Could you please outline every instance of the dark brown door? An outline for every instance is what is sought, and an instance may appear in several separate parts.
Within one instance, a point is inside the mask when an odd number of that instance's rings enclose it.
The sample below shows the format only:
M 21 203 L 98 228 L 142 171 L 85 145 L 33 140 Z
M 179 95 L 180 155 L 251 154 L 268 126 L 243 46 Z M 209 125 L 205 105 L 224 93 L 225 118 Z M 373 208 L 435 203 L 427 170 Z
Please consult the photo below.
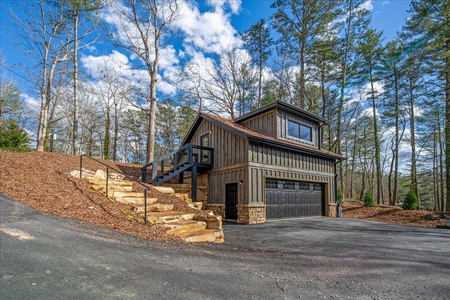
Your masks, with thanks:
M 237 214 L 238 194 L 238 185 L 237 183 L 234 183 L 230 184 L 226 184 L 226 197 L 225 218 L 228 219 L 237 219 Z

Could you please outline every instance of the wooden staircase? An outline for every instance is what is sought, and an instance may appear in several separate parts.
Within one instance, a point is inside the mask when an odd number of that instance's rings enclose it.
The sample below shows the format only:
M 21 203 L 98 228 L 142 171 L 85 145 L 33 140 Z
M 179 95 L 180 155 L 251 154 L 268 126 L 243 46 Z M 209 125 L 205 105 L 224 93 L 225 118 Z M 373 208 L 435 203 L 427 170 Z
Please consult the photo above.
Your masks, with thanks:
M 173 204 L 160 203 L 157 198 L 147 198 L 147 218 L 148 222 L 159 225 L 167 229 L 166 233 L 174 235 L 187 242 L 211 242 L 220 243 L 224 241 L 222 225 L 222 220 L 220 216 L 216 216 L 210 211 L 203 210 L 202 213 L 173 211 Z M 94 172 L 83 169 L 83 177 L 87 179 L 91 185 L 91 187 L 104 195 L 117 202 L 131 205 L 131 208 L 144 218 L 145 205 L 144 202 L 144 192 L 133 192 L 133 182 L 125 179 L 123 175 L 115 174 L 110 174 L 108 178 L 108 195 L 106 195 L 106 174 L 101 170 Z M 161 193 L 177 197 L 187 202 L 190 207 L 199 210 L 202 208 L 202 202 L 192 202 L 189 193 L 181 192 L 176 193 L 173 187 L 169 186 L 151 186 L 151 188 Z

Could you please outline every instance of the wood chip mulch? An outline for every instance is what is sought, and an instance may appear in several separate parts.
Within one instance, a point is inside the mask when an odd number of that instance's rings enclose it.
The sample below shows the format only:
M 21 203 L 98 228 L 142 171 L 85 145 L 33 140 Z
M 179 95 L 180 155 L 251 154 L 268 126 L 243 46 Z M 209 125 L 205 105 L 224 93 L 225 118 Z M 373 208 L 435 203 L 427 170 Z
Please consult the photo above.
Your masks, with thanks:
M 427 227 L 436 227 L 436 225 L 444 225 L 448 219 L 445 218 L 441 218 L 442 213 L 429 211 L 417 210 L 403 210 L 401 207 L 385 205 L 381 205 L 374 207 L 363 207 L 361 202 L 356 201 L 354 202 L 346 202 L 340 205 L 343 209 L 343 218 L 361 219 L 384 222 Z M 429 216 L 433 216 L 434 220 L 430 220 Z
M 133 212 L 129 206 L 112 202 L 98 192 L 92 189 L 86 179 L 74 178 L 68 174 L 73 170 L 79 170 L 80 162 L 80 157 L 58 153 L 38 152 L 12 153 L 0 151 L 0 193 L 44 213 L 96 224 L 102 227 L 106 227 L 147 239 L 166 241 L 179 240 L 175 236 L 166 234 L 164 229 L 151 224 L 146 225 L 138 221 L 143 219 Z M 188 207 L 186 203 L 178 198 L 150 190 L 147 196 L 159 198 L 161 203 L 174 203 L 174 210 L 193 212 L 192 208 Z M 140 165 L 123 164 L 110 161 L 102 161 L 125 173 L 138 177 Z M 83 162 L 83 168 L 94 171 L 98 169 L 106 170 L 104 166 L 84 157 Z M 134 184 L 135 191 L 140 191 L 144 189 L 140 184 Z M 130 221 L 121 210 L 125 211 L 135 219 Z

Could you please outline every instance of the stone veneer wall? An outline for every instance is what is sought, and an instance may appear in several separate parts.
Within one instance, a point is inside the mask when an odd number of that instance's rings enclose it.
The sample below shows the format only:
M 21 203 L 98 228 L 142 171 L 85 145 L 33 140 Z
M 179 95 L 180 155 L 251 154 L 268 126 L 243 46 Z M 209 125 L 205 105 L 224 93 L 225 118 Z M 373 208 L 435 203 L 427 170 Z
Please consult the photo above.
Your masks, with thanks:
M 206 210 L 211 210 L 215 215 L 219 215 L 223 218 L 221 219 L 225 219 L 225 205 L 223 204 L 211 204 L 207 203 L 205 206 Z
M 336 203 L 329 203 L 328 206 L 328 211 L 327 216 L 330 217 L 337 217 L 338 215 L 337 210 L 338 208 Z
M 253 224 L 264 223 L 266 220 L 266 205 L 244 205 L 240 204 L 242 205 L 237 205 L 237 214 L 238 216 L 237 223 L 246 224 Z

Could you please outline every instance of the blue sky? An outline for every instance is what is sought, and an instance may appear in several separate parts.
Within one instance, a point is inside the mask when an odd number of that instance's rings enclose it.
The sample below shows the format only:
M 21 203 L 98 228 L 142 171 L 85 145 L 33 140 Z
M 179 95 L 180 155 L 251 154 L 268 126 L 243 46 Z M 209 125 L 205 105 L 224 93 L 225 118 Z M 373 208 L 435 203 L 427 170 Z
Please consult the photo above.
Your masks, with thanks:
M 262 18 L 268 19 L 273 12 L 270 6 L 274 0 L 204 0 L 200 1 L 190 1 L 185 15 L 189 17 L 179 25 L 186 35 L 183 42 L 174 46 L 166 52 L 163 69 L 170 73 L 170 67 L 177 65 L 182 60 L 181 57 L 200 60 L 205 57 L 212 54 L 219 54 L 230 44 L 239 43 L 238 33 L 245 30 Z M 410 1 L 398 0 L 384 1 L 368 0 L 367 4 L 372 10 L 372 26 L 384 32 L 384 42 L 391 40 L 404 24 L 406 19 Z M 13 36 L 5 28 L 11 24 L 4 8 L 2 7 L 0 18 L 1 31 L 0 42 L 2 56 L 5 60 L 4 64 L 10 69 L 20 74 L 21 70 L 15 65 L 19 63 L 26 65 L 24 58 L 12 45 Z M 83 65 L 91 73 L 102 58 L 118 59 L 129 65 L 133 58 L 122 50 L 115 49 L 108 43 L 91 51 L 82 53 Z M 2 73 L 7 74 L 7 78 L 16 82 L 24 91 L 23 79 L 15 73 L 4 69 Z M 112 17 L 109 21 L 114 28 L 114 21 Z M 170 87 L 161 87 L 169 92 Z M 3 4 L 13 3 L 7 0 Z M 177 47 L 183 45 L 183 50 Z

